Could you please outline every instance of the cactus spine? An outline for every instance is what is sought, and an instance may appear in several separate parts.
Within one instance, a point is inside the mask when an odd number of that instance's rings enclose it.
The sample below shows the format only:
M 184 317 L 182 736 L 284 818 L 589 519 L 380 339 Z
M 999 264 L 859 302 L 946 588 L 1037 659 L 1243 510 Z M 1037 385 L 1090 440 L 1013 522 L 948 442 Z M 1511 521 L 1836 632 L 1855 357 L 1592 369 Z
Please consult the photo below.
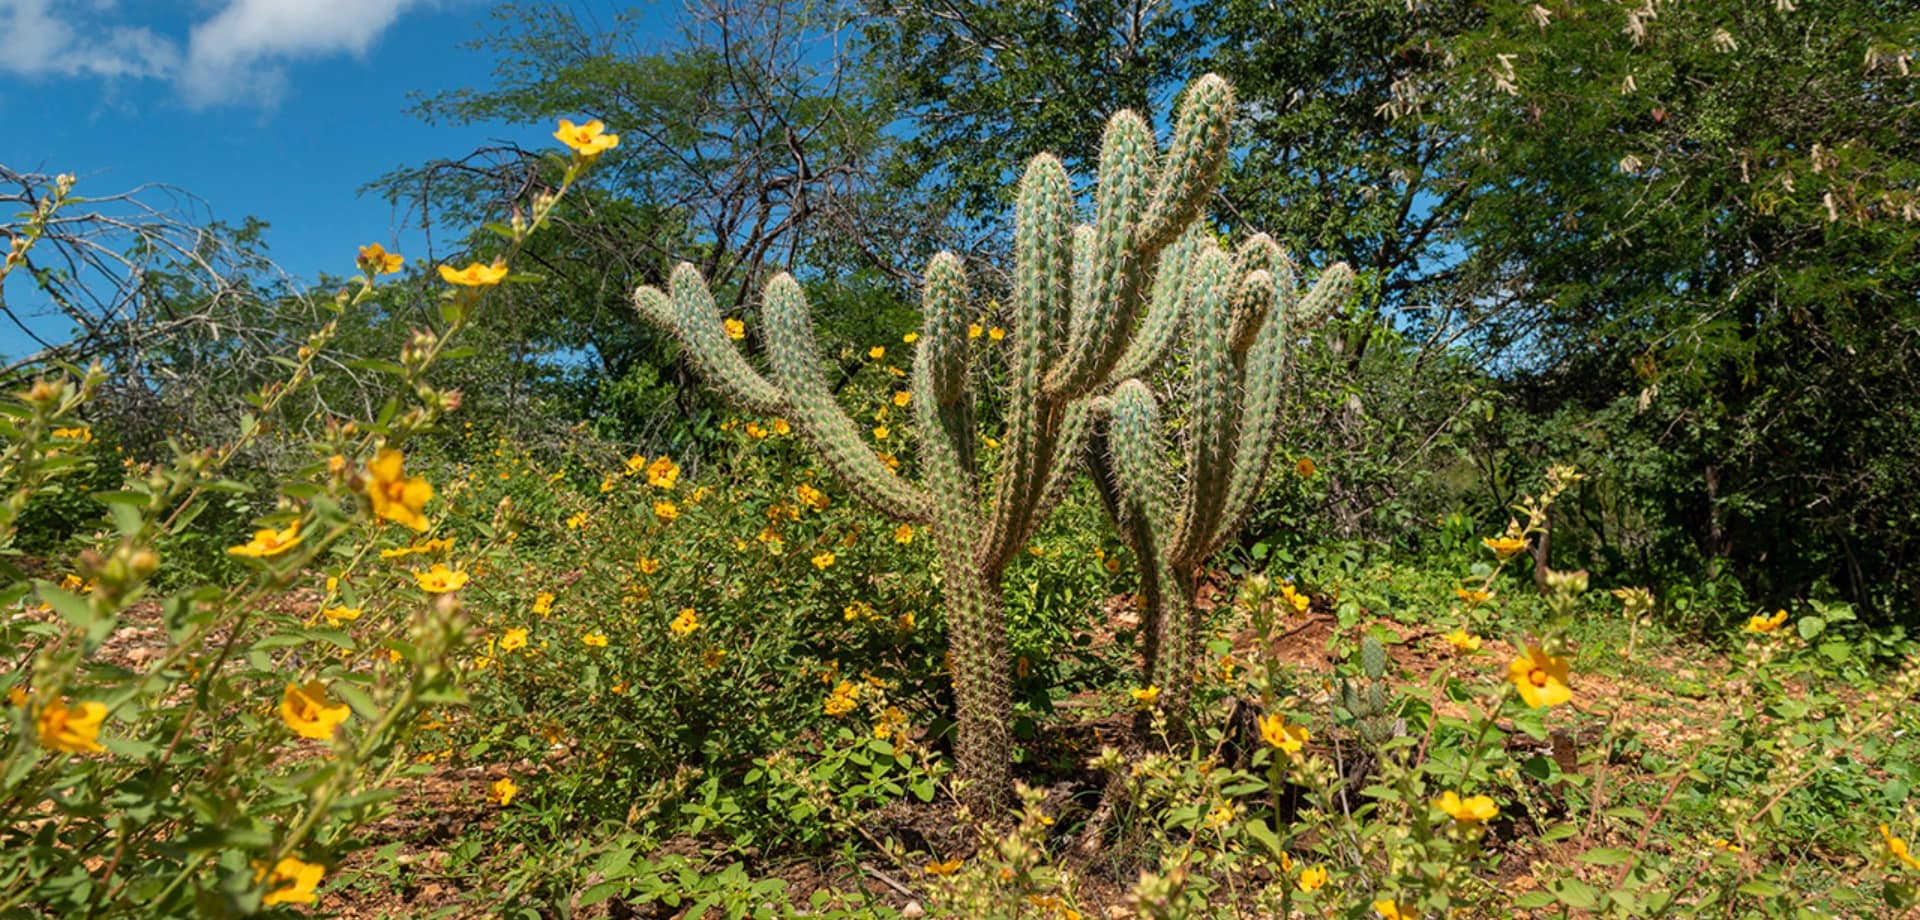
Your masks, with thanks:
M 1163 255 L 1156 295 L 1171 301 L 1156 309 L 1181 311 L 1191 328 L 1182 387 L 1184 468 L 1177 476 L 1165 460 L 1174 453 L 1163 441 L 1158 399 L 1138 377 L 1121 382 L 1097 407 L 1105 414 L 1088 452 L 1097 484 L 1123 535 L 1140 560 L 1146 609 L 1142 624 L 1146 653 L 1146 682 L 1160 687 L 1162 709 L 1178 718 L 1190 702 L 1201 641 L 1195 599 L 1199 571 L 1244 521 L 1268 472 L 1280 421 L 1282 373 L 1293 336 L 1345 297 L 1353 273 L 1341 262 L 1326 269 L 1308 293 L 1300 294 L 1295 265 L 1268 236 L 1256 235 L 1230 254 L 1210 239 L 1192 231 Z
M 1232 93 L 1226 81 L 1211 74 L 1192 83 L 1183 96 L 1172 142 L 1161 158 L 1145 119 L 1126 111 L 1111 117 L 1102 142 L 1094 225 L 1075 227 L 1072 183 L 1060 161 L 1046 154 L 1032 160 L 1021 181 L 1016 207 L 1014 324 L 1003 454 L 986 485 L 976 461 L 976 432 L 969 384 L 968 291 L 959 259 L 944 252 L 930 261 L 923 284 L 923 322 L 912 373 L 922 480 L 917 486 L 893 474 L 879 460 L 829 392 L 819 368 L 803 293 L 787 274 L 772 279 L 763 296 L 772 382 L 761 376 L 728 339 L 704 280 L 687 264 L 675 269 L 669 293 L 643 287 L 633 295 L 638 313 L 679 337 L 696 369 L 733 401 L 754 411 L 788 417 L 827 466 L 859 497 L 892 518 L 928 525 L 941 561 L 957 710 L 956 762 L 968 804 L 988 814 L 1003 809 L 1010 787 L 1011 678 L 1001 585 L 1002 571 L 1064 494 L 1093 424 L 1088 405 L 1121 378 L 1115 372 L 1146 373 L 1170 350 L 1179 323 L 1178 290 L 1150 298 L 1161 252 L 1194 225 L 1225 161 Z

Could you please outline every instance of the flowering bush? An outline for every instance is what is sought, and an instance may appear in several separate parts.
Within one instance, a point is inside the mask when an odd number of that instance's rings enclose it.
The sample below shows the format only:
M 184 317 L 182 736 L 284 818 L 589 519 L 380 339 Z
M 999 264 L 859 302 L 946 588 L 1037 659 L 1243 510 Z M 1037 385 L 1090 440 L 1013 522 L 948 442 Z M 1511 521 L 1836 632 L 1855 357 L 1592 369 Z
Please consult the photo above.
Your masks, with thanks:
M 424 710 L 461 700 L 454 672 L 470 627 L 462 588 L 501 544 L 415 539 L 436 527 L 433 484 L 405 470 L 407 442 L 459 407 L 460 392 L 435 386 L 429 374 L 482 305 L 488 287 L 509 281 L 513 257 L 609 140 L 610 134 L 562 161 L 560 184 L 523 220 L 503 230 L 504 246 L 489 265 L 444 266 L 439 328 L 418 330 L 394 362 L 382 362 L 398 394 L 376 418 L 332 419 L 303 447 L 310 460 L 277 483 L 246 483 L 224 478 L 235 458 L 260 439 L 288 396 L 311 387 L 340 322 L 376 294 L 376 277 L 400 269 L 402 258 L 374 245 L 360 251 L 360 274 L 331 304 L 338 317 L 313 331 L 284 364 L 286 376 L 255 393 L 233 440 L 208 446 L 174 443 L 170 460 L 128 466 L 119 488 L 94 494 L 106 524 L 64 567 L 35 572 L 7 563 L 0 600 L 10 611 L 0 631 L 9 730 L 0 744 L 0 915 L 115 916 L 223 915 L 318 901 L 330 869 L 360 845 L 355 830 L 382 813 L 398 779 L 415 771 L 410 754 Z M 0 547 L 11 547 L 22 515 L 104 460 L 85 422 L 87 404 L 109 376 L 98 367 L 45 375 L 1 403 Z M 218 497 L 249 492 L 267 496 L 254 528 L 230 537 L 241 576 L 225 582 L 171 584 L 160 548 L 192 527 Z M 63 176 L 41 220 L 66 203 L 73 182 Z M 406 567 L 414 553 L 439 559 L 425 572 Z M 5 265 L 11 270 L 35 238 L 17 241 Z

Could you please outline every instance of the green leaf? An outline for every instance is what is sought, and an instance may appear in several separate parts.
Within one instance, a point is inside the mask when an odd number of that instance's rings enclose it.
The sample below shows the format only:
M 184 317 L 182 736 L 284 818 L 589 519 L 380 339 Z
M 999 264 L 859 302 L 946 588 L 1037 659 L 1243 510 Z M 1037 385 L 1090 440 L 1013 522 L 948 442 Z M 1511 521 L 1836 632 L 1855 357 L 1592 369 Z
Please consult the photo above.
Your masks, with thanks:
M 89 628 L 98 618 L 89 601 L 83 597 L 60 589 L 47 581 L 36 582 L 39 597 L 64 619 L 72 625 L 82 628 Z
M 1578 860 L 1584 863 L 1600 866 L 1618 866 L 1634 861 L 1636 857 L 1631 851 L 1615 848 L 1596 848 L 1579 854 Z
M 1592 886 L 1576 879 L 1564 879 L 1553 883 L 1552 888 L 1557 898 L 1566 905 L 1579 909 L 1592 909 L 1598 904 L 1600 891 Z
M 1811 640 L 1823 632 L 1826 626 L 1826 621 L 1820 617 L 1809 615 L 1800 618 L 1796 623 L 1796 629 L 1803 640 Z

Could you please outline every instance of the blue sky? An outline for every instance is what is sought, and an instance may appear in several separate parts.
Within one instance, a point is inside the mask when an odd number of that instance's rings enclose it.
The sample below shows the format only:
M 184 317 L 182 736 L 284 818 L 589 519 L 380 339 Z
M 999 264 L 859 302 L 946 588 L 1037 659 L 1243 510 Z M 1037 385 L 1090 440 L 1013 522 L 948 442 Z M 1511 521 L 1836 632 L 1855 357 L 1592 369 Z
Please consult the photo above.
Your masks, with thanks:
M 429 125 L 407 114 L 410 94 L 489 85 L 493 62 L 486 52 L 460 47 L 496 24 L 481 0 L 0 0 L 0 163 L 21 171 L 76 174 L 79 194 L 120 192 L 148 183 L 168 184 L 203 200 L 206 216 L 235 223 L 250 214 L 270 223 L 267 241 L 275 261 L 296 277 L 352 273 L 356 246 L 375 241 L 409 255 L 423 251 L 420 235 L 378 197 L 357 195 L 357 189 L 395 167 L 460 155 L 497 139 L 548 147 L 551 125 Z M 28 340 L 8 326 L 0 329 L 0 355 L 29 352 Z M 17 308 L 37 301 L 13 279 L 7 284 L 7 301 Z M 602 22 L 611 22 L 613 3 L 578 3 Z

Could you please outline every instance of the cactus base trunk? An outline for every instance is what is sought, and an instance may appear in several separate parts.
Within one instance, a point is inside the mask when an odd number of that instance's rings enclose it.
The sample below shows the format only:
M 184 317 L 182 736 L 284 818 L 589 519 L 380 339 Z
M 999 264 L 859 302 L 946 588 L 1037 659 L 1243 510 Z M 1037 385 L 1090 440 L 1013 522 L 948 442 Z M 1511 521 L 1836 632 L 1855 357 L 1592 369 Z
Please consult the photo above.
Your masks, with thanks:
M 1011 695 L 1007 668 L 1008 648 L 1004 608 L 997 577 L 989 577 L 965 554 L 948 551 L 943 566 L 945 609 L 949 619 L 956 716 L 955 758 L 958 775 L 964 783 L 959 799 L 979 816 L 1001 814 L 1011 794 Z M 944 549 L 947 542 L 965 543 L 965 539 L 939 541 Z

